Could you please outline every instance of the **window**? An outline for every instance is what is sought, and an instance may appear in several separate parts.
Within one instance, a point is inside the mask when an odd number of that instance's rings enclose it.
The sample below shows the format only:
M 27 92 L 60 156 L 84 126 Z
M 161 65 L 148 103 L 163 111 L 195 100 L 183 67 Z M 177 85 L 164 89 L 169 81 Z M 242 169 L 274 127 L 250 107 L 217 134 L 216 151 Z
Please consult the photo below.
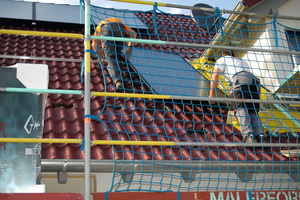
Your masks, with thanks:
M 289 49 L 292 51 L 296 52 L 300 52 L 300 31 L 292 30 L 286 30 L 287 41 L 289 46 Z M 292 55 L 292 59 L 294 67 L 294 68 L 299 65 L 300 65 L 300 55 Z

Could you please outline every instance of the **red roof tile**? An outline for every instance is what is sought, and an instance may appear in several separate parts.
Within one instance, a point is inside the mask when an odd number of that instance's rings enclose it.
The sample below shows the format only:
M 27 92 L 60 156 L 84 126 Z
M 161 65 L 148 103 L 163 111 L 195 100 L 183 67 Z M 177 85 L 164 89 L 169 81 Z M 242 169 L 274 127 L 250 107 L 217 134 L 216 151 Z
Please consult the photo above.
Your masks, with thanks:
M 226 110 L 211 109 L 202 105 L 193 105 L 182 102 L 167 102 L 150 99 L 123 99 L 108 97 L 91 97 L 91 114 L 98 115 L 99 121 L 94 119 L 91 123 L 91 140 L 98 140 L 167 141 L 194 142 L 233 142 L 241 142 L 242 138 L 238 130 L 225 123 L 226 117 Z M 192 159 L 211 160 L 262 160 L 266 161 L 289 160 L 285 157 L 278 153 L 279 148 L 265 148 L 263 152 L 259 147 L 255 152 L 241 147 L 209 147 L 205 146 L 189 147 L 165 147 L 133 146 L 104 145 L 100 146 L 92 146 L 91 159 L 142 160 L 188 160 Z M 84 40 L 76 39 L 29 36 L 20 36 L 1 34 L 0 39 L 0 55 L 15 55 L 58 58 L 67 58 L 82 59 L 84 52 Z M 45 111 L 44 138 L 83 138 L 84 132 L 84 101 L 82 96 L 54 94 L 49 94 Z M 164 14 L 157 13 L 157 28 L 158 34 L 156 34 L 151 12 L 146 13 L 136 13 L 149 27 L 149 35 L 142 35 L 142 39 L 158 39 L 168 41 L 199 43 L 210 43 L 210 35 L 192 20 L 183 16 L 171 16 Z M 84 90 L 80 79 L 81 63 L 75 62 L 42 61 L 22 60 L 27 63 L 46 63 L 49 67 L 49 89 Z M 81 144 L 42 144 L 42 159 L 84 159 L 84 153 L 80 150 Z M 135 47 L 166 51 L 180 52 L 183 57 L 187 59 L 197 58 L 202 53 L 203 49 L 199 49 L 164 45 L 153 45 L 135 44 Z M 111 78 L 106 78 L 106 86 L 103 79 L 102 70 L 91 64 L 91 90 L 96 91 L 113 91 Z M 65 29 L 61 26 L 55 29 L 46 25 L 33 30 L 48 31 L 71 32 L 72 29 Z M 20 61 L 16 59 L 0 58 L 0 67 L 10 66 Z M 1 24 L 1 28 L 32 30 L 32 27 L 7 26 Z M 281 142 L 297 143 L 296 139 L 281 137 Z M 113 109 L 114 102 L 125 104 L 123 109 Z M 141 84 L 135 83 L 134 87 L 143 91 Z M 186 129 L 194 129 L 196 132 L 187 132 Z M 278 142 L 278 138 L 272 138 L 272 142 Z M 132 87 L 131 83 L 126 83 L 126 87 Z M 134 75 L 133 80 L 139 80 Z M 108 74 L 105 68 L 103 73 Z M 206 129 L 206 134 L 201 130 Z M 290 160 L 297 160 L 292 157 Z
M 251 7 L 262 1 L 263 0 L 243 0 L 243 2 L 247 7 Z
M 162 40 L 165 41 L 175 42 L 198 43 L 198 44 L 203 43 L 208 44 L 211 39 L 207 33 L 207 31 L 197 25 L 197 24 L 191 17 L 182 15 L 174 16 L 170 17 L 170 16 L 166 14 L 156 13 L 157 21 L 157 25 L 155 28 L 155 24 L 153 21 L 153 12 L 141 13 L 137 13 L 137 16 L 145 23 L 149 26 L 149 35 L 143 36 L 142 35 L 142 39 Z M 180 52 L 184 58 L 189 60 L 198 58 L 201 53 L 202 53 L 203 49 L 170 46 L 168 45 L 151 45 L 147 45 L 143 48 L 150 49 L 176 52 Z M 138 44 L 135 46 L 142 48 L 143 44 Z

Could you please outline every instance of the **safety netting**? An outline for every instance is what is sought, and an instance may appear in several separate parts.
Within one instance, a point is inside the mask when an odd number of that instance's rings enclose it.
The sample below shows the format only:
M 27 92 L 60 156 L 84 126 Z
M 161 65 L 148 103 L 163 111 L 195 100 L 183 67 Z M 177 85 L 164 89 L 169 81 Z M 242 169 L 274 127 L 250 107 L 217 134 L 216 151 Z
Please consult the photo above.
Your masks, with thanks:
M 300 31 L 278 22 L 275 15 L 273 19 L 233 15 L 228 18 L 222 17 L 218 8 L 212 15 L 204 17 L 195 17 L 165 13 L 154 6 L 153 10 L 145 11 L 120 10 L 91 6 L 92 35 L 103 36 L 121 38 L 135 38 L 152 42 L 134 42 L 132 46 L 129 41 L 94 40 L 96 47 L 93 52 L 93 57 L 99 60 L 97 75 L 100 81 L 93 83 L 95 91 L 137 94 L 145 94 L 141 97 L 92 97 L 101 99 L 98 112 L 91 114 L 99 127 L 93 131 L 92 139 L 120 140 L 125 141 L 154 141 L 157 145 L 113 145 L 113 172 L 110 191 L 156 191 L 251 190 L 298 189 L 299 179 L 298 130 L 300 126 L 299 105 L 299 69 Z M 170 146 L 160 145 L 159 142 L 175 142 Z M 149 94 L 164 95 L 159 98 L 148 97 Z M 97 147 L 101 151 L 105 151 L 105 146 Z M 230 55 L 221 55 L 229 51 Z M 231 57 L 233 52 L 235 59 Z

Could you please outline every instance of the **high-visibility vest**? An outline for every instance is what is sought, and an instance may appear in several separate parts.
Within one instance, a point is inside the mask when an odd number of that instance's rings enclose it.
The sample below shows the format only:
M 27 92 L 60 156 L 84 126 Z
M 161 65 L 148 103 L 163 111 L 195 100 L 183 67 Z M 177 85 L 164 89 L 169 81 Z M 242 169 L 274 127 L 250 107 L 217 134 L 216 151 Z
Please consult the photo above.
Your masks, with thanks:
M 101 29 L 102 25 L 109 22 L 113 22 L 123 24 L 125 28 L 126 32 L 125 34 L 128 35 L 130 35 L 130 32 L 134 33 L 134 32 L 131 28 L 126 25 L 125 26 L 119 18 L 109 18 L 104 20 L 103 20 L 98 24 L 96 28 L 96 32 L 93 34 L 96 35 L 97 33 L 97 36 L 101 36 Z

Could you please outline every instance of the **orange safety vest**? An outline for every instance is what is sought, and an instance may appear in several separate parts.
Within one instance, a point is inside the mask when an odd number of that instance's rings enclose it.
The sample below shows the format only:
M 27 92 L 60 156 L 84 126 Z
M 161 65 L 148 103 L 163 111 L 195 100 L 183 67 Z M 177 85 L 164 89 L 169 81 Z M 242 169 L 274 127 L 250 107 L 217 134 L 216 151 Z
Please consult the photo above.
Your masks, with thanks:
M 117 18 L 110 18 L 103 20 L 98 24 L 96 28 L 96 33 L 95 31 L 94 35 L 98 34 L 96 35 L 98 36 L 102 35 L 100 34 L 102 25 L 106 23 L 111 22 L 120 23 L 124 25 L 126 32 L 126 35 L 130 35 L 130 32 L 134 33 L 134 31 L 129 27 L 128 26 L 123 24 L 121 20 Z

